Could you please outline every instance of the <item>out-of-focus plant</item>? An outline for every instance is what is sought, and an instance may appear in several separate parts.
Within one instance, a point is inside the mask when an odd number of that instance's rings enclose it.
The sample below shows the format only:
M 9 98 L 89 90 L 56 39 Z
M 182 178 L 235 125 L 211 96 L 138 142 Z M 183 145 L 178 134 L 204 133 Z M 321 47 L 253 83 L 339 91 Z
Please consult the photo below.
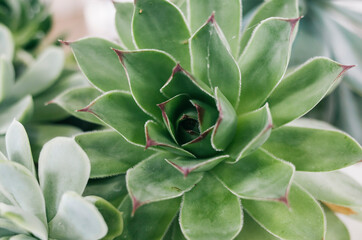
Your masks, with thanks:
M 356 64 L 358 66 L 347 73 L 345 79 L 336 90 L 327 96 L 313 111 L 309 113 L 310 117 L 317 118 L 331 123 L 341 129 L 348 132 L 361 143 L 362 141 L 362 40 L 362 1 L 344 1 L 322 0 L 299 0 L 299 5 L 301 13 L 304 17 L 300 24 L 298 33 L 293 48 L 290 66 L 297 66 L 313 56 L 323 56 L 330 57 L 340 62 Z M 258 5 L 262 3 L 262 0 L 242 0 L 247 6 L 245 12 L 251 15 Z
M 116 22 L 122 46 L 99 38 L 90 38 L 65 43 L 71 47 L 82 71 L 96 88 L 105 92 L 74 115 L 93 122 L 95 117 L 115 130 L 79 134 L 75 139 L 89 156 L 92 167 L 91 178 L 112 177 L 93 181 L 87 192 L 98 192 L 118 206 L 124 212 L 125 230 L 119 239 L 304 239 L 319 240 L 332 235 L 348 240 L 348 231 L 331 210 L 348 209 L 357 214 L 352 208 L 362 206 L 362 188 L 340 172 L 330 172 L 357 163 L 362 157 L 362 147 L 349 136 L 325 123 L 298 119 L 308 112 L 330 91 L 338 84 L 342 76 L 351 66 L 342 65 L 327 58 L 319 57 L 308 61 L 291 73 L 286 74 L 292 45 L 299 21 L 298 4 L 296 0 L 271 0 L 259 7 L 241 35 L 241 1 L 207 0 L 171 1 L 161 0 L 138 0 L 133 3 L 115 2 L 117 11 Z M 61 95 L 52 101 L 65 109 L 74 109 L 73 104 L 79 104 L 77 96 L 95 91 L 90 88 L 79 88 Z M 321 207 L 324 202 L 328 207 Z M 128 196 L 124 190 L 126 185 Z
M 93 240 L 102 239 L 111 240 L 121 234 L 123 226 L 122 214 L 106 200 L 96 196 L 81 197 L 87 183 L 90 172 L 90 163 L 88 157 L 72 138 L 59 137 L 53 139 L 44 145 L 39 158 L 38 172 L 35 168 L 27 134 L 23 126 L 18 121 L 13 121 L 6 134 L 7 157 L 0 152 L 0 235 L 1 239 L 21 239 L 25 240 L 38 239 L 44 240 L 51 239 L 72 239 Z

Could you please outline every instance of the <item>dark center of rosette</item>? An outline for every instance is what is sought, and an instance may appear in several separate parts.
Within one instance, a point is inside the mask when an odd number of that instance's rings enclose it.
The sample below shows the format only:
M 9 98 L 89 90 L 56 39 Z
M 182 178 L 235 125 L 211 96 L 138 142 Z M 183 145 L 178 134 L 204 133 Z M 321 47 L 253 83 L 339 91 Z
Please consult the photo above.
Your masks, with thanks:
M 181 114 L 181 115 L 177 121 L 176 120 L 176 125 L 177 133 L 176 137 L 180 145 L 184 144 L 193 140 L 200 136 L 200 130 L 199 121 L 197 117 L 197 112 L 194 110 L 188 110 Z

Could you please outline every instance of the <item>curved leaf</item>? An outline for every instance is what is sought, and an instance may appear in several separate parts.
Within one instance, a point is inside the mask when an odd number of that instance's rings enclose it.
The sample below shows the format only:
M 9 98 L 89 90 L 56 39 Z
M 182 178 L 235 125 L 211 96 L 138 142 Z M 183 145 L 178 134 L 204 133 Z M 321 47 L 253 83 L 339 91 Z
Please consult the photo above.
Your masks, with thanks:
M 157 239 L 161 239 L 163 238 L 176 215 L 179 210 L 180 202 L 180 198 L 178 198 L 151 203 L 141 207 L 133 216 L 132 209 L 132 201 L 130 197 L 127 197 L 123 202 L 119 208 L 123 213 L 124 226 L 125 226 L 124 230 L 121 236 L 116 239 L 123 240 L 134 240 Z
M 129 50 L 135 49 L 132 32 L 131 25 L 134 12 L 134 4 L 131 2 L 116 2 L 114 1 L 113 3 L 115 7 L 116 11 L 115 20 L 116 29 L 122 45 L 127 49 L 131 49 Z
M 224 164 L 220 165 L 213 171 L 220 181 L 233 193 L 239 197 L 249 199 L 270 199 L 282 201 L 287 201 L 288 193 L 289 189 L 295 169 L 293 165 L 284 161 L 280 160 L 265 152 L 259 150 L 235 163 L 236 164 Z
M 13 65 L 3 56 L 4 57 L 0 57 L 0 102 L 1 102 L 11 93 L 11 89 L 15 83 L 15 74 Z M 1 31 L 1 25 L 0 27 L 0 33 Z M 1 34 L 0 37 L 1 39 Z
M 340 79 L 345 72 L 353 66 L 345 66 L 323 57 L 318 57 L 307 62 L 299 68 L 284 78 L 271 94 L 267 101 L 269 102 L 271 113 L 273 117 L 273 123 L 277 126 L 281 126 L 291 121 L 300 117 L 312 109 L 327 93 L 334 83 Z
M 257 222 L 274 235 L 285 240 L 320 240 L 324 238 L 325 232 L 325 223 L 324 214 L 322 209 L 315 199 L 297 185 L 293 184 L 290 190 L 289 197 L 289 204 L 288 206 L 281 202 L 267 201 L 243 200 L 243 205 L 251 217 Z
M 242 158 L 250 154 L 260 147 L 268 138 L 270 136 L 272 125 L 272 120 L 268 104 L 264 105 L 266 106 L 252 112 L 241 115 L 238 118 L 237 127 L 234 139 L 224 152 L 230 154 L 231 160 L 233 162 L 237 162 Z
M 190 19 L 190 23 L 192 32 L 195 32 L 208 18 L 214 11 L 215 15 L 215 18 L 223 32 L 230 46 L 232 54 L 236 57 L 238 56 L 238 52 L 239 46 L 242 16 L 241 15 L 241 1 L 239 0 L 226 1 L 214 0 L 189 0 Z
M 350 240 L 350 236 L 348 230 L 342 221 L 327 207 L 323 206 L 324 212 L 326 217 L 327 225 L 326 240 Z
M 295 166 L 297 171 L 311 171 L 315 172 L 336 170 L 353 164 L 361 160 L 362 156 L 362 148 L 357 142 L 344 133 L 337 130 L 316 129 L 294 126 L 285 126 L 274 130 L 267 141 L 262 147 L 275 156 L 290 162 Z
M 241 230 L 243 223 L 243 214 L 241 205 L 239 199 L 225 188 L 211 175 L 205 175 L 202 181 L 201 181 L 189 192 L 185 193 L 180 213 L 180 220 L 181 230 L 188 239 L 202 240 L 219 239 L 233 239 Z
M 68 239 L 91 240 L 97 240 L 103 238 L 107 233 L 107 226 L 101 214 L 94 205 L 90 203 L 74 192 L 67 192 L 63 194 L 59 204 L 59 208 L 54 218 L 50 221 L 49 226 L 49 234 L 50 238 L 59 239 Z
M 329 172 L 317 173 L 301 172 L 297 172 L 295 177 L 295 181 L 303 187 L 318 200 L 342 206 L 353 207 L 358 207 L 362 208 L 362 192 L 361 185 L 352 178 L 340 172 Z
M 81 195 L 83 192 L 89 177 L 90 171 L 90 165 L 88 157 L 85 153 L 76 143 L 73 139 L 62 137 L 57 137 L 46 143 L 41 151 L 39 159 L 39 178 L 40 186 L 43 192 L 46 203 L 48 221 L 51 220 L 55 215 L 62 197 L 65 192 L 70 191 L 74 191 Z
M 189 51 L 188 40 L 190 37 L 190 33 L 183 16 L 180 10 L 168 1 L 164 0 L 137 0 L 135 3 L 135 9 L 133 17 L 132 28 L 134 39 L 137 46 L 144 49 L 157 49 L 165 51 L 169 53 L 187 69 L 190 67 L 190 55 Z
M 40 93 L 48 88 L 55 83 L 63 68 L 64 62 L 64 53 L 62 49 L 58 47 L 50 47 L 44 51 L 37 59 L 20 77 L 16 82 L 12 90 L 11 94 L 13 98 L 21 98 L 28 94 L 32 95 L 36 95 Z
M 157 105 L 158 104 L 167 100 L 161 93 L 160 90 L 171 74 L 173 68 L 176 64 L 172 58 L 164 52 L 156 50 L 143 50 L 126 52 L 117 50 L 115 50 L 118 55 L 121 62 L 124 66 L 129 83 L 132 94 L 136 102 L 143 111 L 160 121 L 162 121 L 161 111 L 159 109 Z
M 145 136 L 143 127 L 145 123 L 149 118 L 137 105 L 134 100 L 130 94 L 126 92 L 116 91 L 111 91 L 102 95 L 94 100 L 90 105 L 85 108 L 77 111 L 89 112 L 93 114 L 99 119 L 106 124 L 114 129 L 118 132 L 128 141 L 137 145 L 145 145 Z
M 20 164 L 27 168 L 33 175 L 35 178 L 36 176 L 35 168 L 34 164 L 28 136 L 25 129 L 18 121 L 14 120 L 7 130 L 6 137 L 6 147 L 7 151 L 8 159 L 12 161 Z
M 202 177 L 202 173 L 195 173 L 191 174 L 185 179 L 177 170 L 171 166 L 164 160 L 168 156 L 163 154 L 155 154 L 134 167 L 134 168 L 127 171 L 126 179 L 128 191 L 132 199 L 133 205 L 133 212 L 142 205 L 152 202 L 175 198 L 182 195 L 186 192 L 193 188 L 196 183 L 200 181 Z
M 107 177 L 118 174 L 125 173 L 127 170 L 148 157 L 154 152 L 150 151 L 146 151 L 141 147 L 132 144 L 127 141 L 115 131 L 100 131 L 98 132 L 92 132 L 76 135 L 75 140 L 83 149 L 87 154 L 90 160 L 91 166 L 91 170 L 90 177 L 92 178 Z
M 74 116 L 83 120 L 98 124 L 102 124 L 103 123 L 94 116 L 87 113 L 81 112 L 76 111 L 86 106 L 95 99 L 100 96 L 100 92 L 94 88 L 90 87 L 85 87 L 83 88 L 75 88 L 64 92 L 48 103 L 55 103 L 70 114 Z
M 12 37 L 12 35 L 8 28 L 1 24 L 0 27 L 0 56 L 4 56 L 8 61 L 11 61 L 13 59 L 14 49 L 14 43 Z
M 31 96 L 29 95 L 28 95 L 23 98 L 17 101 L 18 102 L 10 103 L 11 104 L 4 102 L 0 103 L 0 134 L 5 134 L 8 128 L 14 119 L 19 120 L 17 121 L 23 122 L 27 120 L 31 115 L 33 111 L 33 101 Z
M 244 50 L 238 62 L 241 71 L 242 87 L 240 97 L 240 103 L 237 110 L 238 114 L 252 111 L 260 107 L 278 84 L 280 82 L 286 71 L 289 61 L 292 44 L 292 39 L 291 38 L 299 19 L 290 19 L 270 18 L 261 22 L 255 29 L 249 43 Z
M 118 90 L 129 90 L 128 82 L 127 82 L 125 73 L 120 64 L 117 57 L 114 53 L 111 48 L 119 48 L 118 45 L 103 39 L 97 38 L 86 38 L 75 42 L 65 43 L 70 45 L 80 68 L 92 84 L 99 89 L 103 91 Z
M 234 107 L 238 105 L 241 87 L 241 77 L 239 68 L 237 64 L 226 46 L 221 32 L 215 20 L 214 15 L 213 14 L 206 23 L 192 36 L 190 44 L 191 54 L 192 58 L 191 65 L 192 72 L 195 76 L 196 80 L 211 87 L 213 89 L 218 87 Z
M 280 240 L 280 238 L 278 238 L 273 235 L 266 230 L 264 229 L 256 222 L 245 212 L 244 213 L 244 222 L 242 230 L 239 235 L 234 239 L 237 240 L 264 240 Z

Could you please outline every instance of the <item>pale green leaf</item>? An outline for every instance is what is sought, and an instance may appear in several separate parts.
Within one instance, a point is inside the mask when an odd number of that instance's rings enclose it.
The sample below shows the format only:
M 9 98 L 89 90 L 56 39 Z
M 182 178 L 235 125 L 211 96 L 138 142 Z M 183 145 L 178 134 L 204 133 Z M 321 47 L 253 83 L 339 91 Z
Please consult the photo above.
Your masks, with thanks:
M 213 89 L 217 86 L 235 108 L 238 105 L 241 87 L 241 80 L 240 71 L 238 66 L 225 44 L 222 33 L 214 18 L 213 14 L 208 21 L 193 35 L 190 41 L 191 46 L 190 47 L 192 57 L 191 66 L 192 72 L 195 76 L 195 80 L 207 85 Z
M 4 100 L 9 94 L 11 90 L 11 89 L 15 83 L 15 74 L 13 65 L 3 56 L 4 57 L 0 57 L 0 102 Z M 0 28 L 0 33 L 1 31 L 1 26 Z M 0 34 L 0 39 L 1 37 L 1 32 Z
M 145 151 L 144 148 L 128 143 L 118 132 L 106 130 L 108 131 L 91 132 L 78 135 L 75 137 L 75 141 L 80 145 L 87 154 L 91 163 L 91 170 L 90 177 L 93 178 L 106 177 L 119 174 L 124 173 L 130 168 L 153 154 L 153 151 Z
M 94 205 L 90 203 L 74 192 L 67 192 L 63 194 L 59 204 L 59 208 L 54 218 L 50 221 L 49 226 L 49 232 L 50 238 L 59 239 L 68 239 L 91 240 L 97 240 L 103 238 L 107 233 L 107 226 L 101 214 Z
M 118 45 L 103 39 L 97 38 L 87 38 L 74 42 L 68 43 L 71 47 L 79 66 L 82 71 L 93 85 L 99 89 L 103 91 L 118 90 L 129 90 L 129 88 L 124 70 L 123 69 L 118 60 L 117 55 L 113 52 L 111 48 L 119 48 Z
M 238 56 L 239 45 L 240 37 L 242 12 L 241 11 L 241 1 L 239 0 L 223 1 L 225 0 L 188 0 L 189 4 L 190 14 L 190 24 L 193 33 L 202 26 L 208 18 L 214 11 L 215 15 L 215 18 L 223 32 L 230 46 L 232 54 L 236 57 Z
M 297 172 L 295 177 L 295 181 L 304 188 L 318 200 L 338 205 L 349 207 L 358 207 L 362 208 L 362 186 L 352 178 L 340 172 L 323 172 L 319 173 L 303 172 Z
M 163 52 L 156 50 L 144 50 L 125 52 L 116 50 L 117 53 L 126 71 L 131 91 L 136 102 L 142 110 L 160 121 L 162 121 L 161 111 L 157 105 L 167 100 L 160 91 L 162 87 L 168 80 L 176 63 L 171 57 L 171 56 Z
M 116 10 L 115 21 L 116 29 L 122 45 L 127 49 L 131 50 L 136 48 L 135 47 L 133 41 L 132 31 L 131 26 L 134 10 L 134 4 L 131 2 L 117 2 L 113 1 Z
M 23 98 L 17 101 L 18 102 L 8 103 L 4 102 L 0 103 L 0 134 L 5 134 L 8 128 L 14 119 L 19 120 L 17 121 L 23 122 L 27 121 L 32 114 L 33 112 L 33 101 L 31 96 L 29 95 L 28 95 Z
M 89 112 L 93 114 L 103 122 L 114 129 L 118 132 L 128 141 L 135 144 L 144 146 L 146 142 L 145 140 L 144 125 L 145 123 L 150 117 L 143 112 L 137 105 L 132 96 L 132 95 L 126 92 L 116 91 L 111 91 L 104 94 L 97 98 L 87 107 L 79 111 Z
M 90 87 L 86 87 L 82 88 L 78 88 L 70 89 L 64 92 L 49 103 L 54 103 L 56 104 L 65 110 L 70 114 L 74 116 L 83 120 L 98 124 L 102 124 L 103 123 L 94 116 L 88 113 L 80 112 L 76 111 L 86 106 L 92 101 L 101 95 L 99 91 L 94 88 Z
M 27 168 L 33 175 L 35 178 L 36 176 L 35 168 L 34 164 L 30 145 L 29 141 L 28 136 L 24 127 L 18 121 L 14 120 L 7 130 L 6 137 L 6 144 L 8 159 L 12 161 L 20 164 Z
M 185 21 L 184 17 L 179 9 L 169 2 L 164 0 L 137 0 L 135 3 L 135 7 L 132 25 L 132 29 L 135 42 L 139 48 L 148 49 L 157 49 L 165 51 L 169 53 L 187 69 L 189 69 L 190 63 L 190 56 L 188 39 L 190 38 L 190 33 Z
M 326 94 L 335 82 L 339 80 L 342 76 L 351 66 L 343 66 L 329 59 L 321 57 L 317 57 L 307 62 L 292 73 L 285 77 L 275 89 L 266 102 L 269 102 L 271 113 L 273 117 L 273 122 L 276 126 L 280 126 L 300 117 L 305 114 L 313 108 Z
M 285 126 L 274 130 L 267 141 L 262 147 L 275 156 L 284 160 L 291 162 L 295 166 L 297 171 L 310 171 L 315 172 L 336 170 L 354 164 L 362 159 L 362 148 L 357 142 L 341 131 L 301 127 L 295 126 Z
M 230 160 L 233 162 L 237 162 L 242 158 L 250 154 L 260 147 L 268 138 L 270 136 L 272 125 L 272 120 L 268 104 L 264 105 L 266 106 L 252 112 L 241 115 L 238 118 L 237 127 L 234 139 L 224 152 L 230 154 Z
M 256 27 L 249 43 L 244 50 L 238 62 L 241 72 L 242 86 L 240 98 L 240 103 L 236 112 L 239 114 L 255 110 L 260 107 L 278 84 L 286 72 L 290 56 L 291 45 L 292 41 L 291 38 L 299 19 L 291 19 L 269 18 Z
M 107 225 L 108 229 L 107 235 L 103 237 L 102 240 L 113 240 L 113 239 L 121 234 L 123 230 L 123 224 L 122 213 L 118 211 L 119 210 L 110 204 L 110 203 L 103 199 L 99 197 L 95 196 L 90 196 L 85 198 L 88 201 L 95 205 L 95 206 L 102 215 Z
M 252 35 L 254 30 L 262 20 L 272 17 L 295 18 L 299 17 L 298 4 L 298 0 L 271 0 L 270 1 L 266 1 L 263 5 L 258 8 L 248 25 L 246 27 L 241 39 L 240 48 L 241 52 L 243 52 L 249 41 Z
M 8 28 L 1 24 L 0 27 L 0 56 L 4 56 L 7 60 L 11 61 L 13 59 L 14 49 L 14 44 L 13 40 L 12 35 Z
M 74 140 L 70 138 L 61 137 L 57 137 L 46 143 L 41 151 L 39 159 L 39 180 L 41 188 L 43 192 L 46 203 L 48 221 L 54 217 L 56 213 L 63 194 L 68 191 L 73 191 L 79 194 L 83 192 L 89 177 L 90 171 L 90 163 L 86 154 Z
M 350 236 L 348 230 L 342 221 L 327 207 L 323 205 L 324 212 L 326 217 L 327 225 L 326 240 L 350 240 Z
M 12 98 L 21 98 L 28 94 L 32 95 L 36 95 L 40 93 L 48 88 L 55 83 L 63 68 L 64 60 L 64 53 L 62 49 L 57 47 L 49 47 L 40 55 L 34 63 L 30 65 L 28 69 L 24 72 L 16 82 L 12 91 Z
M 268 201 L 243 200 L 243 206 L 253 219 L 274 235 L 282 239 L 289 240 L 320 240 L 324 238 L 325 232 L 325 222 L 323 210 L 316 200 L 305 191 L 297 185 L 293 184 L 288 195 L 288 207 L 284 202 Z
M 9 240 L 37 240 L 36 238 L 29 236 L 21 234 L 22 235 L 17 235 L 10 238 Z
M 40 220 L 34 215 L 20 208 L 0 203 L 0 215 L 14 223 L 17 226 L 24 229 L 24 230 L 28 231 L 38 238 L 42 240 L 47 240 L 48 238 L 47 229 L 43 222 Z
M 168 229 L 176 215 L 179 210 L 180 204 L 180 198 L 178 198 L 162 201 L 151 203 L 141 207 L 139 209 L 133 216 L 132 211 L 132 201 L 130 197 L 127 197 L 122 203 L 119 209 L 123 212 L 124 230 L 121 236 L 116 239 L 119 240 L 143 240 L 150 239 L 161 240 L 166 233 Z
M 229 164 L 227 163 L 220 165 L 213 171 L 220 181 L 232 192 L 239 197 L 249 199 L 263 199 L 286 200 L 293 175 L 295 170 L 293 165 L 291 164 L 276 158 L 266 152 L 258 150 L 252 154 L 242 159 L 234 164 Z
M 240 200 L 226 189 L 217 179 L 210 175 L 205 175 L 202 181 L 201 181 L 189 192 L 185 193 L 180 213 L 180 219 L 181 229 L 187 239 L 192 240 L 217 240 L 221 239 L 225 240 L 230 239 L 234 239 L 241 229 L 243 224 L 243 214 Z
M 182 195 L 186 192 L 193 188 L 194 185 L 200 181 L 202 177 L 202 173 L 195 173 L 191 174 L 186 178 L 182 175 L 173 167 L 168 164 L 165 160 L 168 156 L 165 154 L 155 154 L 134 167 L 133 169 L 128 170 L 126 177 L 128 191 L 132 198 L 134 211 L 142 205 L 152 202 L 168 199 L 175 198 Z
M 9 161 L 2 161 L 0 164 L 0 191 L 5 198 L 15 206 L 17 206 L 23 210 L 34 215 L 39 219 L 46 225 L 45 205 L 44 198 L 38 183 L 36 179 L 28 169 L 21 165 L 17 163 Z

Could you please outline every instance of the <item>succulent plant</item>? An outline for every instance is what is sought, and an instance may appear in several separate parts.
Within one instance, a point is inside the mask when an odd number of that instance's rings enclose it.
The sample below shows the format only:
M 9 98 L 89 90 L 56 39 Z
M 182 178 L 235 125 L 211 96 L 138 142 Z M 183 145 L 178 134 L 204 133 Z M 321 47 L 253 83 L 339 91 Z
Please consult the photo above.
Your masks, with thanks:
M 117 180 L 128 188 L 128 196 L 118 186 L 119 198 L 111 191 L 109 195 L 124 213 L 125 232 L 117 239 L 313 239 L 319 240 L 333 235 L 340 239 L 349 239 L 346 228 L 333 212 L 339 209 L 348 209 L 357 214 L 356 208 L 362 207 L 362 188 L 350 178 L 335 170 L 354 164 L 362 159 L 362 147 L 346 134 L 322 122 L 299 118 L 311 110 L 340 80 L 342 75 L 353 66 L 342 65 L 324 57 L 311 59 L 291 73 L 286 74 L 292 45 L 300 18 L 297 1 L 285 0 L 269 0 L 256 11 L 245 32 L 241 35 L 241 1 L 195 0 L 170 2 L 165 0 L 138 0 L 133 3 L 116 3 L 117 12 L 116 23 L 123 47 L 99 38 L 90 38 L 65 43 L 71 47 L 81 69 L 93 85 L 104 93 L 74 115 L 93 121 L 95 117 L 115 130 L 80 134 L 75 139 L 88 155 L 92 166 L 91 178 L 118 176 L 104 179 L 108 190 Z M 85 88 L 70 91 L 56 98 L 53 102 L 66 109 L 78 103 L 79 97 L 96 90 Z M 102 190 L 102 180 L 95 180 L 90 188 Z M 324 202 L 329 207 L 321 207 Z
M 59 137 L 53 139 L 44 145 L 39 159 L 38 172 L 35 168 L 27 134 L 23 126 L 18 121 L 13 121 L 6 134 L 6 144 L 8 156 L 0 153 L 0 233 L 0 239 L 84 239 L 88 240 L 95 239 L 113 239 L 121 234 L 123 226 L 122 214 L 106 200 L 96 196 L 81 197 L 90 173 L 90 163 L 88 157 L 72 138 Z

